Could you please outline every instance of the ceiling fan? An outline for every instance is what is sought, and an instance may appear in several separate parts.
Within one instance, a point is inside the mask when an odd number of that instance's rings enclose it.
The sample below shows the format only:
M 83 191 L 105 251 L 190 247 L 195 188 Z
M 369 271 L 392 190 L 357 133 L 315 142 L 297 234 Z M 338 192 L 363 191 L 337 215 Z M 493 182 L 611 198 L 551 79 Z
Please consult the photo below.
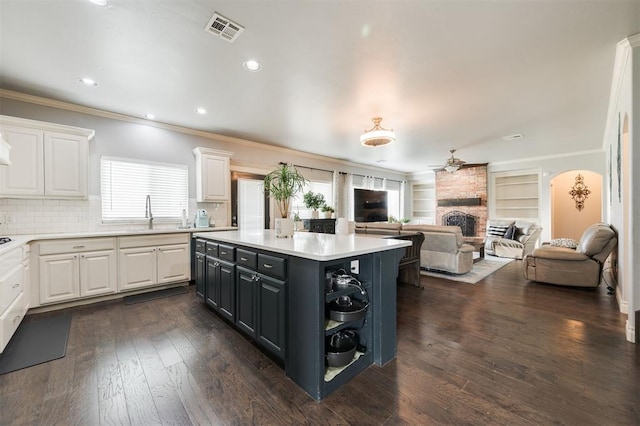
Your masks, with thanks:
M 466 164 L 466 162 L 454 156 L 456 149 L 452 149 L 448 151 L 451 153 L 451 157 L 446 159 L 444 165 L 433 166 L 435 171 L 440 171 L 445 170 L 449 172 L 449 173 L 453 173 Z

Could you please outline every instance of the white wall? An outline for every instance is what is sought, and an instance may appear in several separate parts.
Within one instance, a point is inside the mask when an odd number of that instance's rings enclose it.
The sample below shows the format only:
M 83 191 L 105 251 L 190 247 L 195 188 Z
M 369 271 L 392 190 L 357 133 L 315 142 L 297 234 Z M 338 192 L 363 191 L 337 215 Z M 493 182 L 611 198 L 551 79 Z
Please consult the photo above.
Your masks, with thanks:
M 195 203 L 195 158 L 191 149 L 200 146 L 233 152 L 231 159 L 232 167 L 239 166 L 270 171 L 281 161 L 320 169 L 335 170 L 405 181 L 406 175 L 377 168 L 373 168 L 301 152 L 264 145 L 249 141 L 189 130 L 182 131 L 160 127 L 155 123 L 144 120 L 125 121 L 90 111 L 78 112 L 69 109 L 84 110 L 61 102 L 59 108 L 8 98 L 0 98 L 0 114 L 91 129 L 95 130 L 95 136 L 89 146 L 89 178 L 88 187 L 90 200 L 84 201 L 61 201 L 0 199 L 0 213 L 9 214 L 13 219 L 12 223 L 0 225 L 0 232 L 15 234 L 79 231 L 89 231 L 104 228 L 99 218 L 100 190 L 100 156 L 110 156 L 185 165 L 189 166 L 189 211 L 194 214 L 196 208 L 206 208 L 218 226 L 230 225 L 230 203 Z
M 616 289 L 616 295 L 622 312 L 628 312 L 626 332 L 628 340 L 635 341 L 635 311 L 640 310 L 640 282 L 634 277 L 640 277 L 640 264 L 633 253 L 640 252 L 640 227 L 634 224 L 634 219 L 640 218 L 640 188 L 636 182 L 640 182 L 640 170 L 634 170 L 633 165 L 640 161 L 639 143 L 633 132 L 634 127 L 640 126 L 640 114 L 633 114 L 633 110 L 640 107 L 640 34 L 619 42 L 617 51 L 606 132 L 603 141 L 603 146 L 606 151 L 611 153 L 611 168 L 612 190 L 609 214 L 609 221 L 615 228 L 619 235 L 618 256 L 618 285 Z M 621 174 L 617 171 L 619 128 L 620 128 Z M 629 129 L 626 139 L 623 130 L 625 116 L 628 117 Z M 620 186 L 617 182 L 620 175 Z
M 578 241 L 586 228 L 593 224 L 602 221 L 604 197 L 602 191 L 603 176 L 586 170 L 574 170 L 557 175 L 551 181 L 551 203 L 552 207 L 551 228 L 551 238 L 571 238 Z M 584 201 L 580 210 L 577 209 L 575 201 L 570 194 L 576 183 L 576 179 L 578 175 L 582 176 L 585 188 L 591 192 Z
M 541 171 L 541 184 L 539 197 L 540 225 L 542 226 L 541 241 L 548 241 L 552 238 L 551 233 L 551 180 L 556 176 L 565 172 L 576 170 L 587 170 L 601 175 L 605 175 L 606 165 L 606 155 L 604 151 L 597 150 L 554 157 L 545 157 L 525 159 L 521 161 L 498 163 L 489 163 L 488 168 L 489 180 L 492 173 L 508 171 L 537 169 Z M 491 194 L 489 194 L 489 202 L 491 202 Z

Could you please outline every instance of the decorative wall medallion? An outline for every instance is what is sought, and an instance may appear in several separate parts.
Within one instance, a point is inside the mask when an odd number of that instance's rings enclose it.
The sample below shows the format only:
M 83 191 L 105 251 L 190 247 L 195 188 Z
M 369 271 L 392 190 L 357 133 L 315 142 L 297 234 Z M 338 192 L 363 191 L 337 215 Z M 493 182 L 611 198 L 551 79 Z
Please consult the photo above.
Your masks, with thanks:
M 584 207 L 584 203 L 588 196 L 591 192 L 588 188 L 584 183 L 584 178 L 582 175 L 578 174 L 575 179 L 575 183 L 569 193 L 575 202 L 575 206 L 578 211 L 581 211 Z

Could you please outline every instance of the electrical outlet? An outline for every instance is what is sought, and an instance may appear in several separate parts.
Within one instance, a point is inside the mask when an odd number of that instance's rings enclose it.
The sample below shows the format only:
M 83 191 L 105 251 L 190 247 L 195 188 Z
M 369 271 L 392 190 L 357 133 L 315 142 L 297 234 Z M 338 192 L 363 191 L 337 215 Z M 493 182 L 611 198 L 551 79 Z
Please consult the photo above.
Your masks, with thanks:
M 356 274 L 356 275 L 359 274 L 359 260 L 352 260 L 350 265 L 350 269 L 351 273 Z

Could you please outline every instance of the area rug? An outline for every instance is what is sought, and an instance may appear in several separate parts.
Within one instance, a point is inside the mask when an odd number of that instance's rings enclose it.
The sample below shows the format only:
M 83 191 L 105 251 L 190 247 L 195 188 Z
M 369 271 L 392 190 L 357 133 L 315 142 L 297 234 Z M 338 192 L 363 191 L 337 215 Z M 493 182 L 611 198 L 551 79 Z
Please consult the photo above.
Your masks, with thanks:
M 71 315 L 64 314 L 53 317 L 31 320 L 27 317 L 20 325 L 4 351 L 0 356 L 0 374 L 4 374 L 60 358 L 65 356 L 71 321 Z
M 503 267 L 514 260 L 514 259 L 496 257 L 494 256 L 486 256 L 485 258 L 473 264 L 473 267 L 471 271 L 465 274 L 458 275 L 449 273 L 426 270 L 421 270 L 421 274 L 464 283 L 474 284 Z
M 175 287 L 161 290 L 133 295 L 124 297 L 124 304 L 129 305 L 148 301 L 176 295 L 181 294 L 187 293 L 188 289 L 182 285 L 181 287 Z

